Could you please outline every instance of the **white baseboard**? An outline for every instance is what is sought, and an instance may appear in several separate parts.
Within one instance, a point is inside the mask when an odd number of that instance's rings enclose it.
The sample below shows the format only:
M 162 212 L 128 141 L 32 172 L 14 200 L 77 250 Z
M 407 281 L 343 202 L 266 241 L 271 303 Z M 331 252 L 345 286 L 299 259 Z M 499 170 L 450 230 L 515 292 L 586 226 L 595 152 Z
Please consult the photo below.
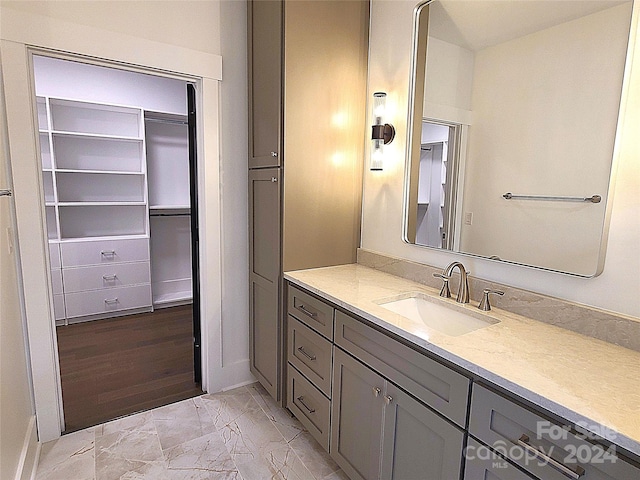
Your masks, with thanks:
M 34 414 L 30 420 L 25 435 L 18 465 L 15 476 L 15 480 L 31 480 L 35 479 L 36 472 L 39 458 L 41 445 L 37 439 L 37 429 L 36 418 Z
M 216 371 L 213 381 L 208 384 L 208 393 L 215 393 L 228 390 L 256 382 L 256 380 L 250 372 L 249 367 L 249 359 L 245 359 L 223 367 Z

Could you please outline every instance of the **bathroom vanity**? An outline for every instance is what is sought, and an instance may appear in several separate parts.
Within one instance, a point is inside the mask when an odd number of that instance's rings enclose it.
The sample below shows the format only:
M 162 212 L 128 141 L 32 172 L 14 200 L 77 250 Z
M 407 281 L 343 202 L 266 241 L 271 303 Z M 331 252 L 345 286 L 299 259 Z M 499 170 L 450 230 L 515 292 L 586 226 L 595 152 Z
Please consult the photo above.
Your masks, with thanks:
M 480 312 L 474 303 L 462 305 L 451 299 L 441 299 L 435 289 L 360 265 L 346 265 L 285 273 L 287 284 L 287 406 L 352 479 L 442 479 L 559 480 L 569 478 L 630 480 L 640 478 L 640 353 L 501 310 Z M 468 316 L 475 327 L 457 333 L 435 324 L 398 314 L 386 308 L 390 302 L 418 297 L 435 306 L 434 313 L 444 308 L 460 316 L 461 323 Z

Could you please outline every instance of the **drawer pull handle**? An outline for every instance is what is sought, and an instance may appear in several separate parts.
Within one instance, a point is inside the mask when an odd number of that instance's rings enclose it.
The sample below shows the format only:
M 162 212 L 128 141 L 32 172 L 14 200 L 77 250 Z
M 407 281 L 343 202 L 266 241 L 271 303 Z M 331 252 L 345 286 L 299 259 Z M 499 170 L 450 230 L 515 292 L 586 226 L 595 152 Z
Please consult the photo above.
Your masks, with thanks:
M 385 401 L 387 405 L 390 405 L 393 401 L 393 397 L 392 397 L 388 395 L 385 396 Z
M 314 318 L 318 315 L 316 314 L 318 313 L 309 311 L 302 303 L 295 308 L 302 312 L 308 316 L 312 318 Z
M 105 299 L 104 302 L 106 305 L 117 304 L 118 302 L 118 297 L 111 299 Z
M 103 250 L 99 253 L 101 253 L 101 255 L 107 257 L 107 256 L 111 257 L 115 256 L 116 253 L 115 250 Z
M 270 153 L 272 157 L 276 157 L 278 156 L 277 152 L 272 151 L 271 153 L 270 151 Z
M 529 438 L 525 433 L 518 439 L 517 443 L 529 453 L 560 471 L 564 475 L 572 479 L 577 480 L 585 474 L 585 470 L 579 466 L 575 466 L 575 471 L 545 454 L 529 444 Z
M 312 414 L 315 412 L 315 409 L 313 409 L 306 405 L 305 401 L 304 403 L 304 397 L 302 396 L 298 396 L 297 399 L 311 415 Z
M 117 275 L 115 274 L 111 274 L 113 275 L 104 275 L 102 276 L 103 280 L 108 281 L 114 281 L 117 279 Z
M 299 346 L 297 350 L 311 361 L 315 361 L 316 360 L 316 356 L 314 355 L 312 355 L 305 351 L 305 350 L 303 346 Z
M 378 397 L 381 393 L 381 389 L 378 387 L 373 387 L 373 392 L 375 397 Z

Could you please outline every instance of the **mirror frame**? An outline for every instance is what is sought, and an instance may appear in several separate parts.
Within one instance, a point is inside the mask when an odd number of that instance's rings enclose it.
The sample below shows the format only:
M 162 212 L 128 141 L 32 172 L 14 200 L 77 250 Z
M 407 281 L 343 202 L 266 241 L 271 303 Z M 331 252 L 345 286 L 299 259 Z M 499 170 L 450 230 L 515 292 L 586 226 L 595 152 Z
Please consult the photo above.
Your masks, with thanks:
M 438 0 L 427 0 L 416 5 L 413 14 L 411 59 L 409 77 L 407 130 L 407 140 L 405 160 L 405 173 L 403 199 L 402 241 L 416 247 L 439 251 L 513 265 L 557 273 L 580 278 L 593 278 L 603 273 L 607 248 L 616 179 L 620 154 L 620 140 L 625 106 L 627 102 L 629 86 L 630 67 L 635 39 L 634 30 L 638 28 L 638 19 L 640 4 L 639 0 L 631 0 L 632 7 L 623 72 L 612 154 L 607 193 L 603 200 L 605 204 L 605 211 L 602 223 L 602 232 L 595 272 L 589 275 L 563 271 L 556 269 L 513 261 L 493 258 L 482 255 L 450 249 L 434 247 L 415 243 L 416 233 L 420 148 L 421 142 L 414 139 L 421 138 L 422 120 L 434 120 L 423 117 L 424 109 L 424 88 L 426 68 L 426 56 L 429 20 L 429 5 Z M 454 155 L 459 155 L 461 147 L 466 145 L 467 130 L 459 127 L 456 131 L 457 139 Z M 458 178 L 458 183 L 464 182 L 464 178 Z M 454 213 L 458 205 L 453 205 Z

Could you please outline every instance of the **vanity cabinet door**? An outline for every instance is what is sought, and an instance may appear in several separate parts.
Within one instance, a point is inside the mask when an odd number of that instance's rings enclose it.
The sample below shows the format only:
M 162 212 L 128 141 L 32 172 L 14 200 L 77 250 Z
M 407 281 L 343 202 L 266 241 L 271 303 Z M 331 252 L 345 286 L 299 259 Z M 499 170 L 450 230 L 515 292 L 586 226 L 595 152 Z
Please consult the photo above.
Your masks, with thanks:
M 337 348 L 334 348 L 334 393 L 332 401 L 332 433 L 330 454 L 351 480 L 367 480 L 378 479 L 380 474 L 380 456 L 382 444 L 383 404 L 383 394 L 386 380 Z
M 460 479 L 464 435 L 462 431 L 391 383 L 387 383 L 383 399 L 385 403 L 382 454 L 382 474 L 380 478 L 384 480 L 451 480 Z
M 280 256 L 280 176 L 279 169 L 251 170 L 249 174 L 249 213 L 250 271 L 249 275 L 250 287 L 250 370 L 274 399 L 278 400 L 279 383 L 281 374 L 280 370 L 281 348 L 279 340 L 282 332 L 279 312 L 280 278 L 281 267 Z
M 249 107 L 249 168 L 257 168 L 281 165 L 280 152 L 281 114 L 282 56 L 283 2 L 279 0 L 273 1 L 248 1 L 248 41 Z

